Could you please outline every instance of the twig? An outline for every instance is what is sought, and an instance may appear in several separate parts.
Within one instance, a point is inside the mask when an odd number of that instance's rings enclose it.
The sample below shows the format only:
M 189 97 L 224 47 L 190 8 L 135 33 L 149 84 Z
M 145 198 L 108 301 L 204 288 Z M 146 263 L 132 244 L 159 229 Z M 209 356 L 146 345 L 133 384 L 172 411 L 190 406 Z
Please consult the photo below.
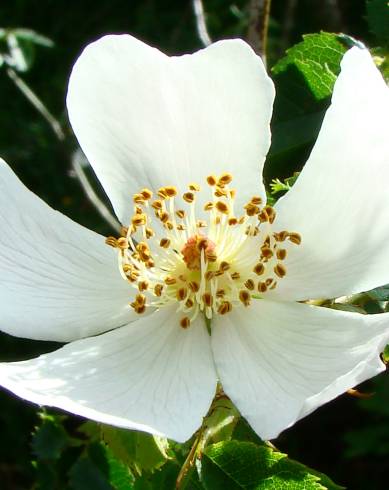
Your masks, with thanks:
M 192 3 L 195 16 L 196 24 L 198 35 L 200 39 L 205 47 L 211 45 L 212 41 L 207 30 L 203 5 L 202 0 L 192 0 Z
M 71 159 L 72 163 L 72 168 L 86 195 L 95 207 L 100 214 L 113 229 L 119 233 L 120 233 L 121 227 L 119 223 L 109 211 L 104 203 L 100 199 L 91 185 L 84 171 L 82 163 L 81 164 L 80 149 L 74 153 Z
M 63 142 L 65 139 L 65 134 L 60 124 L 45 106 L 39 98 L 21 78 L 17 74 L 13 69 L 9 67 L 6 71 L 7 74 L 16 86 L 35 108 L 48 123 L 53 131 L 57 137 L 59 141 Z
M 18 75 L 11 67 L 8 67 L 6 71 L 7 75 L 15 85 L 46 121 L 49 125 L 61 144 L 66 140 L 66 135 L 61 125 L 46 107 L 42 101 Z M 73 171 L 88 198 L 100 214 L 113 229 L 120 231 L 120 225 L 97 194 L 91 185 L 83 169 L 80 161 L 79 154 L 75 151 L 75 155 L 70 159 Z
M 271 0 L 251 0 L 249 7 L 249 24 L 247 36 L 247 41 L 257 54 L 261 56 L 266 66 L 267 43 L 269 20 L 270 14 Z

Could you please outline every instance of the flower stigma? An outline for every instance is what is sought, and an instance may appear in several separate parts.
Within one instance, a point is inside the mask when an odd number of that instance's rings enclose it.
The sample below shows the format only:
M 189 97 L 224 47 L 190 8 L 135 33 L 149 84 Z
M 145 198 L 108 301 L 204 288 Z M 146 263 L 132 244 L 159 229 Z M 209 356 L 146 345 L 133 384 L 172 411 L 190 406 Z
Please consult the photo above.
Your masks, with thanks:
M 128 227 L 122 227 L 121 238 L 108 237 L 105 242 L 118 250 L 119 269 L 122 276 L 136 291 L 130 305 L 140 315 L 149 307 L 158 308 L 175 303 L 181 316 L 180 326 L 187 329 L 201 311 L 209 321 L 216 314 L 225 315 L 237 307 L 248 307 L 253 299 L 275 289 L 287 272 L 284 262 L 287 257 L 288 247 L 301 244 L 301 236 L 297 233 L 284 230 L 275 231 L 276 212 L 270 205 L 264 205 L 260 196 L 254 196 L 245 204 L 241 215 L 235 214 L 234 206 L 236 191 L 230 187 L 232 180 L 231 174 L 226 173 L 218 177 L 211 175 L 206 180 L 210 193 L 210 199 L 201 205 L 201 220 L 196 217 L 200 185 L 192 183 L 180 197 L 175 186 L 167 186 L 159 189 L 155 198 L 151 190 L 145 188 L 133 196 L 134 212 Z

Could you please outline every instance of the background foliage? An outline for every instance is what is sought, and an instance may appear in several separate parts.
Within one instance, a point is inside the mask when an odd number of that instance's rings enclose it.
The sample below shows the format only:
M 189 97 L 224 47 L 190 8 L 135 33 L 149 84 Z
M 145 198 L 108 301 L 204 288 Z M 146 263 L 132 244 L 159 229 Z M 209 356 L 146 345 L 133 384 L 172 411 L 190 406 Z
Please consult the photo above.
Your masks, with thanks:
M 189 52 L 200 48 L 191 2 L 180 0 L 110 0 L 94 1 L 6 0 L 0 4 L 0 52 L 8 52 L 10 35 L 22 51 L 24 62 L 13 69 L 39 96 L 65 129 L 66 139 L 60 143 L 47 123 L 19 91 L 12 80 L 6 62 L 0 69 L 1 114 L 0 121 L 0 152 L 27 186 L 50 204 L 82 224 L 108 235 L 110 229 L 87 199 L 72 171 L 71 156 L 77 146 L 68 124 L 64 103 L 67 81 L 73 62 L 85 45 L 104 34 L 129 32 L 171 54 Z M 383 374 L 360 389 L 375 395 L 361 401 L 346 394 L 322 408 L 281 435 L 276 442 L 280 454 L 262 444 L 242 421 L 234 429 L 234 441 L 217 441 L 204 452 L 202 484 L 194 471 L 190 476 L 187 489 L 272 488 L 303 489 L 340 488 L 327 478 L 293 461 L 298 460 L 351 489 L 385 489 L 389 460 L 389 384 L 387 375 Z M 273 141 L 265 172 L 267 183 L 276 177 L 282 180 L 301 169 L 318 132 L 337 75 L 342 54 L 353 41 L 351 36 L 362 41 L 372 48 L 385 76 L 389 77 L 389 25 L 388 2 L 380 0 L 273 0 L 269 36 L 268 64 L 276 84 L 277 96 L 273 120 Z M 5 490 L 36 489 L 171 489 L 190 446 L 167 447 L 150 436 L 112 430 L 73 416 L 42 412 L 2 391 L 0 395 L 0 487 Z M 249 20 L 247 0 L 205 0 L 208 27 L 213 40 L 234 36 L 245 37 Z M 57 348 L 57 344 L 28 341 L 0 334 L 0 360 L 23 359 Z M 387 306 L 388 290 L 383 288 L 355 306 L 370 311 L 382 311 Z M 29 28 L 45 37 L 40 36 L 16 28 Z M 283 483 L 277 480 L 279 471 L 283 474 Z M 286 487 L 284 476 L 291 475 Z M 339 37 L 329 32 L 346 34 Z

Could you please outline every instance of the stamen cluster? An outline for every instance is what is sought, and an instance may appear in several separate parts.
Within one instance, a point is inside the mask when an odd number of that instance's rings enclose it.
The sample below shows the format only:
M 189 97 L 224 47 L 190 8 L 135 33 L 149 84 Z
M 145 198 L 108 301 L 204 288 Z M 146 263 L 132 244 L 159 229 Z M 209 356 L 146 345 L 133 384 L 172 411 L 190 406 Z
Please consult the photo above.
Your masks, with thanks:
M 261 197 L 253 196 L 245 205 L 242 214 L 236 216 L 234 208 L 236 191 L 230 187 L 232 176 L 226 173 L 218 177 L 211 175 L 206 180 L 210 190 L 211 199 L 196 209 L 201 186 L 192 183 L 180 197 L 175 186 L 160 187 L 154 200 L 152 190 L 144 189 L 133 196 L 134 212 L 128 227 L 122 229 L 121 238 L 107 237 L 106 244 L 118 249 L 119 267 L 122 277 L 138 290 L 129 305 L 139 314 L 145 313 L 147 307 L 159 308 L 175 302 L 181 315 L 180 325 L 186 329 L 201 311 L 210 320 L 214 314 L 226 314 L 239 306 L 248 307 L 254 297 L 258 297 L 275 288 L 287 272 L 284 262 L 290 245 L 299 245 L 302 239 L 298 233 L 284 230 L 274 232 L 273 225 L 276 219 L 276 212 L 270 205 L 263 205 Z

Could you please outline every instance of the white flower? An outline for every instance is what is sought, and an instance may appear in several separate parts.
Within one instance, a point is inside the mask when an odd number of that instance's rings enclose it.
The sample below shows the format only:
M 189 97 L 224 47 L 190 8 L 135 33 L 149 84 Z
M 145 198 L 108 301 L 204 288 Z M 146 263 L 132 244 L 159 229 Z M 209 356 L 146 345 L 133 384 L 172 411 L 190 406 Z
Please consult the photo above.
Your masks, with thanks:
M 82 147 L 106 191 L 121 222 L 129 228 L 120 239 L 104 239 L 54 211 L 26 189 L 3 161 L 0 167 L 0 305 L 2 330 L 17 336 L 69 342 L 65 347 L 33 360 L 0 364 L 0 384 L 32 402 L 61 408 L 109 424 L 146 431 L 184 442 L 199 426 L 213 399 L 218 378 L 228 395 L 261 438 L 273 438 L 304 415 L 385 368 L 378 355 L 389 340 L 389 315 L 362 315 L 312 306 L 299 302 L 312 298 L 332 298 L 374 288 L 389 282 L 389 92 L 367 51 L 356 47 L 347 52 L 318 140 L 304 169 L 292 190 L 272 208 L 265 206 L 265 194 L 260 174 L 270 142 L 269 124 L 275 89 L 260 60 L 242 40 L 221 41 L 191 56 L 169 57 L 129 36 L 107 36 L 86 48 L 72 71 L 67 99 L 71 123 Z M 211 336 L 206 329 L 205 316 L 211 326 Z

